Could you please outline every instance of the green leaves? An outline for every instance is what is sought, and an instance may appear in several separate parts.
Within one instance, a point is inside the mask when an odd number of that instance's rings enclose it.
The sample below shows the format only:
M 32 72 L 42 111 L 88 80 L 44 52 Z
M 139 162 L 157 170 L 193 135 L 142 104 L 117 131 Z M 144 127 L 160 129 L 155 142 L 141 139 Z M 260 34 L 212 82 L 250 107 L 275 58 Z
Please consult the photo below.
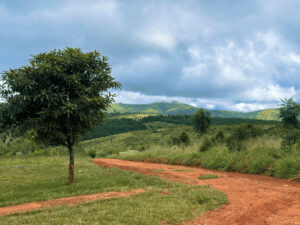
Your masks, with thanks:
M 283 102 L 280 104 L 280 108 L 279 117 L 285 125 L 290 126 L 296 127 L 298 126 L 298 122 L 297 118 L 300 112 L 300 105 L 295 102 L 293 99 L 294 98 L 285 99 L 287 98 L 280 100 Z
M 211 122 L 210 113 L 202 108 L 200 108 L 193 116 L 194 127 L 196 131 L 202 134 L 206 133 L 209 127 Z
M 1 129 L 6 130 L 15 124 L 22 131 L 32 129 L 36 131 L 37 140 L 53 144 L 59 144 L 67 146 L 74 145 L 80 138 L 84 134 L 104 119 L 104 111 L 109 107 L 113 100 L 114 96 L 108 91 L 112 88 L 120 88 L 121 84 L 115 81 L 111 74 L 111 69 L 107 61 L 109 59 L 96 51 L 84 53 L 79 48 L 67 48 L 63 50 L 54 50 L 49 52 L 41 53 L 32 57 L 29 65 L 3 72 L 1 92 L 1 97 L 5 99 L 2 109 Z

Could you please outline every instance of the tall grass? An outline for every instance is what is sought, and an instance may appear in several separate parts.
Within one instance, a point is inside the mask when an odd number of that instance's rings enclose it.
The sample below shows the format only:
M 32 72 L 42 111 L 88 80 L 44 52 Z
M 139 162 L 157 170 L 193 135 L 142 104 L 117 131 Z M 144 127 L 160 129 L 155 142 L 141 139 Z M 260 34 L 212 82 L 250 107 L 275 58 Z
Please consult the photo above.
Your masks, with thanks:
M 225 143 L 220 143 L 213 146 L 208 151 L 202 152 L 199 151 L 199 146 L 201 146 L 201 140 L 183 149 L 176 146 L 171 147 L 167 146 L 154 145 L 150 147 L 145 151 L 141 152 L 137 152 L 119 155 L 114 155 L 111 157 L 129 160 L 147 161 L 151 162 L 184 165 L 195 166 L 200 166 L 204 168 L 228 171 L 234 171 L 253 174 L 263 174 L 283 178 L 292 178 L 300 172 L 300 151 L 296 149 L 287 152 L 281 149 L 280 145 L 281 141 L 279 137 L 265 136 L 254 138 L 243 142 L 241 151 L 231 151 L 227 148 Z M 204 136 L 200 139 L 203 140 Z

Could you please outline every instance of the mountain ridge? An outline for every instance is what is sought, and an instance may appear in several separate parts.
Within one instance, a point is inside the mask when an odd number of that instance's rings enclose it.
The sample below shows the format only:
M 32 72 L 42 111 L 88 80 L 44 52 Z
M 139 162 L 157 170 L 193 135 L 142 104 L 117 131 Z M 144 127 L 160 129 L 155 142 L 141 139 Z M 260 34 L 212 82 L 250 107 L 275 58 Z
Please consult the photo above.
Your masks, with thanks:
M 109 113 L 137 113 L 170 115 L 187 114 L 189 115 L 194 113 L 200 108 L 186 104 L 178 102 L 154 102 L 149 104 L 131 104 L 115 103 L 106 111 Z M 250 119 L 273 120 L 279 120 L 278 115 L 280 109 L 274 108 L 269 109 L 261 110 L 249 112 L 241 112 L 226 110 L 208 110 L 212 117 L 221 118 L 239 118 Z

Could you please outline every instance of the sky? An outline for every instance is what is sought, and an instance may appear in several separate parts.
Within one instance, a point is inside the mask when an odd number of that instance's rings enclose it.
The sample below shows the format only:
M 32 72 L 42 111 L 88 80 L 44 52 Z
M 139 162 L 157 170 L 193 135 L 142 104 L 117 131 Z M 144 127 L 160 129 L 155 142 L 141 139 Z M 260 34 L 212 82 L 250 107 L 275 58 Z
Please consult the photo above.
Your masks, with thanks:
M 246 112 L 268 108 L 277 107 L 281 99 L 293 97 L 296 101 L 300 101 L 300 19 L 300 0 L 249 0 L 245 1 L 233 0 L 106 0 L 0 0 L 0 72 L 28 64 L 28 60 L 35 54 L 68 47 L 80 48 L 84 51 L 97 50 L 109 58 L 113 77 L 122 83 L 122 89 L 117 91 L 116 102 L 141 104 L 164 101 L 169 102 L 176 101 L 210 109 L 220 109 Z

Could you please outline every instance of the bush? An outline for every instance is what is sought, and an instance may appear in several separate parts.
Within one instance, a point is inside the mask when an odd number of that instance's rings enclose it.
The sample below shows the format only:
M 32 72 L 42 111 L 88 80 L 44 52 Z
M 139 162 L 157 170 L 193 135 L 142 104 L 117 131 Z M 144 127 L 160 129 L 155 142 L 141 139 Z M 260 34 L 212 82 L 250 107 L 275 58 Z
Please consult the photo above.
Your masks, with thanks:
M 257 126 L 255 126 L 252 124 L 241 124 L 235 127 L 234 127 L 233 131 L 230 137 L 226 140 L 226 144 L 229 150 L 233 150 L 240 151 L 242 148 L 242 142 L 247 140 L 251 138 L 255 138 L 263 134 L 263 130 Z
M 220 130 L 216 135 L 215 137 L 216 141 L 221 142 L 223 142 L 225 138 L 224 134 L 222 130 Z
M 182 132 L 180 136 L 179 137 L 175 137 L 171 136 L 170 137 L 168 141 L 168 144 L 173 145 L 177 145 L 177 146 L 181 145 L 186 146 L 190 144 L 190 140 L 188 134 L 187 136 L 186 132 Z
M 200 147 L 199 150 L 200 152 L 204 152 L 209 150 L 213 145 L 213 144 L 212 140 L 208 138 L 204 138 L 203 142 Z
M 274 164 L 271 170 L 272 170 L 272 175 L 276 177 L 285 178 L 292 178 L 298 174 L 300 173 L 300 157 L 299 155 L 297 156 L 290 156 L 277 160 Z
M 179 145 L 180 141 L 179 138 L 171 136 L 170 137 L 168 141 L 168 144 L 171 145 Z
M 90 150 L 88 153 L 88 154 L 91 158 L 95 158 L 96 156 L 96 151 L 94 150 Z
M 281 149 L 287 151 L 292 149 L 292 148 L 297 142 L 300 138 L 300 130 L 296 129 L 285 129 L 284 131 L 284 135 L 281 144 Z
M 231 152 L 231 153 L 225 148 L 221 146 L 219 146 L 211 149 L 201 154 L 201 165 L 205 168 L 211 169 L 222 170 L 232 171 L 234 163 L 236 162 L 236 154 L 235 154 Z
M 185 132 L 182 132 L 180 136 L 179 137 L 179 142 L 184 145 L 186 146 L 190 144 L 190 140 L 188 136 Z
M 238 140 L 238 141 L 242 141 L 246 140 L 250 138 L 254 138 L 262 134 L 263 133 L 261 128 L 258 127 L 253 125 L 254 124 L 241 124 L 237 126 L 233 129 L 233 132 L 232 137 Z
M 226 140 L 226 144 L 227 148 L 231 151 L 240 151 L 242 149 L 242 145 L 240 140 L 237 139 L 232 136 L 227 139 Z

